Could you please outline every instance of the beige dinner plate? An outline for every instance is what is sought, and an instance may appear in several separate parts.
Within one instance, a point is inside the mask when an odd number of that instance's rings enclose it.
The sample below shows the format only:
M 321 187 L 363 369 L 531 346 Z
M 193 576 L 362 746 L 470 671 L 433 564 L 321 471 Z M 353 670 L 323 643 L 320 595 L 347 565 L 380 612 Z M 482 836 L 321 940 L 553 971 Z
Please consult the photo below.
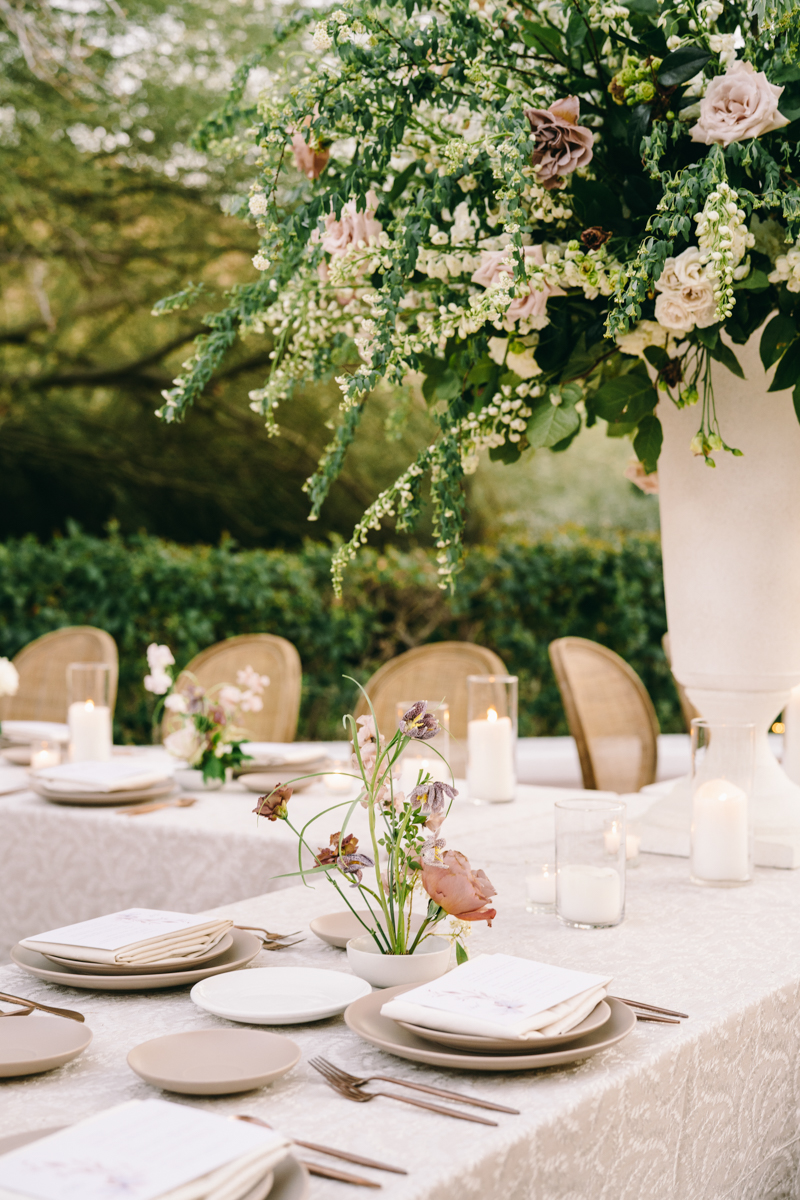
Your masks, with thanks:
M 408 985 L 374 992 L 350 1005 L 344 1015 L 347 1025 L 363 1039 L 396 1056 L 430 1065 L 477 1071 L 516 1071 L 568 1064 L 596 1054 L 618 1042 L 632 1031 L 636 1024 L 636 1016 L 632 1009 L 614 998 L 607 999 L 611 1014 L 606 1024 L 560 1050 L 523 1054 L 485 1054 L 436 1048 L 396 1022 L 381 1015 L 380 1009 L 388 1000 L 409 990 Z
M 256 1185 L 237 1200 L 265 1200 L 268 1195 L 270 1200 L 308 1200 L 310 1179 L 306 1168 L 290 1154 L 271 1170 Z M 0 1156 L 60 1131 L 66 1126 L 58 1126 L 32 1131 L 28 1131 L 0 1138 Z
M 262 950 L 262 941 L 252 934 L 234 928 L 231 947 L 221 956 L 202 966 L 167 972 L 138 975 L 121 975 L 85 974 L 62 967 L 57 967 L 42 955 L 16 944 L 11 951 L 12 960 L 25 971 L 47 981 L 80 989 L 103 991 L 139 991 L 193 984 L 209 976 L 235 970 L 245 966 Z
M 92 1031 L 84 1024 L 71 1019 L 38 1015 L 10 1017 L 0 1020 L 0 1079 L 35 1074 L 55 1069 L 75 1058 L 85 1050 L 92 1040 Z
M 267 793 L 280 784 L 284 784 L 298 774 L 303 774 L 295 767 L 278 770 L 274 770 L 245 773 L 238 777 L 238 781 L 253 793 Z M 315 782 L 316 776 L 309 778 L 296 780 L 290 784 L 293 791 L 298 792 L 305 789 Z
M 395 1022 L 416 1036 L 434 1044 L 480 1053 L 526 1054 L 539 1053 L 552 1047 L 565 1046 L 601 1028 L 610 1020 L 611 1011 L 607 1002 L 603 1000 L 599 1002 L 593 1011 L 581 1022 L 567 1033 L 528 1041 L 477 1036 L 440 1031 L 399 1020 Z
M 190 1095 L 224 1095 L 257 1089 L 283 1076 L 296 1065 L 301 1055 L 300 1048 L 287 1037 L 258 1030 L 250 1030 L 219 1028 L 183 1032 L 159 1037 L 134 1047 L 128 1055 L 127 1061 L 132 1070 L 147 1082 L 167 1090 Z
M 82 974 L 103 975 L 131 975 L 152 974 L 174 971 L 183 967 L 187 968 L 202 965 L 220 957 L 233 945 L 233 936 L 230 931 L 225 933 L 215 946 L 204 954 L 194 957 L 190 960 L 175 958 L 156 963 L 136 965 L 126 964 L 99 964 L 76 960 L 48 953 L 43 955 L 48 960 Z
M 58 804 L 88 806 L 118 806 L 141 801 L 162 799 L 175 791 L 175 784 L 171 781 L 166 784 L 139 789 L 121 790 L 113 792 L 67 792 L 50 790 L 43 781 L 31 777 L 30 788 L 44 799 Z
M 363 934 L 368 931 L 351 911 L 343 910 L 314 918 L 310 923 L 310 928 L 313 933 L 329 945 L 336 948 L 345 949 L 348 941 Z M 412 917 L 411 926 L 413 932 L 417 932 L 425 919 L 421 916 Z M 367 912 L 360 912 L 369 929 L 373 924 L 373 917 Z
M 282 761 L 277 758 L 245 760 L 235 768 L 234 774 L 238 776 L 256 773 L 276 774 L 281 772 L 284 777 L 288 777 L 309 772 L 322 772 L 328 768 L 331 760 L 327 755 L 316 755 L 307 759 L 287 760 Z

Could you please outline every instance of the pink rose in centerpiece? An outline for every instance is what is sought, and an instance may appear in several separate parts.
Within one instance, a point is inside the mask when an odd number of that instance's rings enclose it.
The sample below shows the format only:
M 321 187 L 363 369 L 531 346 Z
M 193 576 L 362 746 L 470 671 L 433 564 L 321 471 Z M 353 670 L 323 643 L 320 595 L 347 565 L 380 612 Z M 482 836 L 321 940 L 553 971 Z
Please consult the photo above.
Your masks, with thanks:
M 757 72 L 750 62 L 735 61 L 728 68 L 726 74 L 712 79 L 700 104 L 699 121 L 689 130 L 693 141 L 727 146 L 734 142 L 756 137 L 789 124 L 789 120 L 778 112 L 778 103 L 784 89 L 769 82 L 764 72 Z
M 527 294 L 513 300 L 504 316 L 504 327 L 510 331 L 518 320 L 533 322 L 545 317 L 547 300 L 551 296 L 565 294 L 560 288 L 546 283 L 541 287 L 536 286 L 535 281 L 530 280 Z M 473 282 L 488 288 L 499 281 L 502 276 L 513 276 L 513 268 L 508 261 L 513 251 L 509 248 L 504 250 L 494 251 L 482 250 L 481 255 L 481 265 L 471 278 Z M 525 259 L 539 265 L 544 265 L 544 257 L 542 245 L 523 247 Z
M 297 131 L 292 134 L 292 144 L 293 156 L 296 167 L 311 180 L 315 180 L 319 178 L 326 168 L 330 157 L 330 152 L 328 148 L 314 147 L 310 146 L 301 132 Z
M 546 109 L 529 109 L 524 111 L 535 138 L 535 147 L 531 161 L 537 172 L 539 182 L 549 191 L 565 185 L 567 175 L 586 165 L 592 160 L 594 135 L 591 130 L 578 124 L 580 104 L 577 96 L 570 96 L 556 101 Z
M 440 865 L 429 863 L 422 864 L 422 883 L 427 893 L 444 911 L 462 921 L 486 920 L 490 926 L 497 911 L 488 905 L 489 899 L 497 893 L 482 870 L 473 871 L 466 856 L 457 851 L 444 851 Z
M 325 218 L 325 231 L 321 238 L 323 249 L 334 257 L 343 257 L 351 247 L 367 247 L 373 238 L 377 240 L 382 230 L 382 225 L 374 216 L 380 200 L 371 189 L 366 196 L 367 206 L 365 210 L 357 210 L 357 201 L 353 198 L 342 207 L 341 216 L 338 220 L 333 211 L 329 212 Z

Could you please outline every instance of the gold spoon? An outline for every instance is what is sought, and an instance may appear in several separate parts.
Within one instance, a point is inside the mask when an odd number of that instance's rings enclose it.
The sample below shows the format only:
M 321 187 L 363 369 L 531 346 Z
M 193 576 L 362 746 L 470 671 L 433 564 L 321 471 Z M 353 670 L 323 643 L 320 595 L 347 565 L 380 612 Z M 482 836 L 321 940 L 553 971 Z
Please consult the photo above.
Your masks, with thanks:
M 193 806 L 197 801 L 197 797 L 181 797 L 176 801 L 166 801 L 135 807 L 124 808 L 116 810 L 118 815 L 134 816 L 141 815 L 169 808 L 184 808 Z

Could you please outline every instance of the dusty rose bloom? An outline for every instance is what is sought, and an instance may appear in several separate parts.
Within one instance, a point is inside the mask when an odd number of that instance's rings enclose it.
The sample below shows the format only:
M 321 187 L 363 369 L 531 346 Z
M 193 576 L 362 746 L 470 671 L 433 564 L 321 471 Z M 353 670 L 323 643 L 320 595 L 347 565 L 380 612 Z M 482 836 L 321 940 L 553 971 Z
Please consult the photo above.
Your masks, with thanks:
M 726 74 L 712 79 L 700 104 L 700 120 L 689 130 L 693 141 L 709 144 L 715 143 L 725 146 L 738 141 L 756 137 L 787 125 L 789 120 L 777 111 L 778 102 L 784 89 L 770 83 L 763 72 L 756 72 L 752 64 L 748 62 L 735 61 L 728 68 Z
M 652 495 L 658 494 L 659 488 L 658 476 L 657 472 L 647 474 L 641 461 L 636 460 L 629 463 L 624 472 L 624 476 L 636 486 L 642 490 L 645 494 Z
M 293 791 L 290 786 L 282 786 L 279 782 L 270 793 L 263 795 L 258 798 L 256 807 L 253 811 L 259 816 L 263 816 L 272 821 L 285 818 L 287 814 L 287 805 Z
M 550 296 L 565 294 L 560 288 L 547 284 L 539 289 L 530 281 L 528 293 L 520 298 L 515 298 L 505 313 L 503 325 L 508 331 L 513 330 L 517 321 L 526 321 L 534 325 L 546 323 L 546 309 L 547 301 Z M 471 277 L 472 281 L 487 288 L 498 281 L 503 275 L 510 276 L 514 273 L 507 260 L 512 252 L 508 250 L 493 251 L 483 250 L 481 254 L 481 265 Z M 524 257 L 537 265 L 544 265 L 544 257 L 541 245 L 524 247 Z
M 456 851 L 446 851 L 442 856 L 442 865 L 422 864 L 422 882 L 426 892 L 447 913 L 463 921 L 486 920 L 490 926 L 497 911 L 488 906 L 488 900 L 497 893 L 482 870 L 473 871 L 466 856 Z
M 293 133 L 292 140 L 293 156 L 296 168 L 313 181 L 318 179 L 324 171 L 330 158 L 330 152 L 328 148 L 314 147 L 310 146 L 300 131 Z
M 563 186 L 565 177 L 592 160 L 594 135 L 591 130 L 578 124 L 579 114 L 579 98 L 572 96 L 558 100 L 545 109 L 532 109 L 524 110 L 536 142 L 531 162 L 536 169 L 539 181 L 548 191 Z
M 329 212 L 325 218 L 325 231 L 321 238 L 323 249 L 334 257 L 343 257 L 352 246 L 369 246 L 371 238 L 377 239 L 382 231 L 382 224 L 375 219 L 374 213 L 380 201 L 371 189 L 367 194 L 367 208 L 362 211 L 357 211 L 355 198 L 350 200 L 342 207 L 341 217 L 338 221 L 334 212 Z

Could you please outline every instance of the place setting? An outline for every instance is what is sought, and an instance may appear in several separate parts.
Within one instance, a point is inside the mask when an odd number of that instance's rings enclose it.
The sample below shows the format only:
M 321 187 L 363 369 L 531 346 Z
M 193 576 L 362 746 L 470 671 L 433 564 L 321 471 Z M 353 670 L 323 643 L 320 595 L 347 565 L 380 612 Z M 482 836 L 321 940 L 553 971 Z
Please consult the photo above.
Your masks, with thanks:
M 59 763 L 70 738 L 68 725 L 59 721 L 13 720 L 2 720 L 0 728 L 0 755 L 6 762 L 15 766 L 40 766 Z
M 176 790 L 171 766 L 150 766 L 145 762 L 124 758 L 116 758 L 109 761 L 87 761 L 58 763 L 29 770 L 28 786 L 41 797 L 55 804 L 89 806 L 116 806 L 163 800 Z
M 249 791 L 256 793 L 267 792 L 290 777 L 294 791 L 305 790 L 321 778 L 332 767 L 329 755 L 311 747 L 252 742 L 244 742 L 241 749 L 249 757 L 234 770 L 234 777 Z

